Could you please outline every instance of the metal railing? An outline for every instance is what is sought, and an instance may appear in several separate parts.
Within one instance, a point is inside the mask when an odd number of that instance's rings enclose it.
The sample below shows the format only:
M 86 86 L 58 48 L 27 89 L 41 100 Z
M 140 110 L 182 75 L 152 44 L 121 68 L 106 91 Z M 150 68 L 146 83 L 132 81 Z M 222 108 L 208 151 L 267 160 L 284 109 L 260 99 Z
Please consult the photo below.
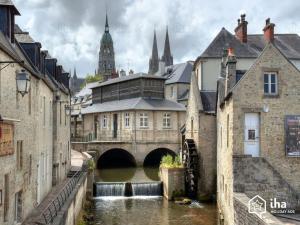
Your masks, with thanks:
M 42 212 L 41 214 L 44 224 L 48 224 L 53 223 L 54 220 L 67 200 L 73 191 L 84 173 L 87 169 L 87 165 L 83 165 L 81 170 L 74 172 L 73 176 L 70 178 L 68 178 L 69 180 L 63 187 L 60 192 L 47 206 Z

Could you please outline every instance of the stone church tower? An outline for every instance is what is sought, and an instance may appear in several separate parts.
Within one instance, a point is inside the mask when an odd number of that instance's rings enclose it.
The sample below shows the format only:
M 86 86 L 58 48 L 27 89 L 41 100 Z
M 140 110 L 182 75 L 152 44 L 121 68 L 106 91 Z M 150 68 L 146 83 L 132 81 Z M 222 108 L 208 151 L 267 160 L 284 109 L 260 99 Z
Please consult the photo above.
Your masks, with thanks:
M 168 29 L 167 27 L 166 34 L 164 48 L 164 52 L 162 57 L 161 60 L 162 61 L 166 64 L 164 65 L 167 66 L 173 65 L 173 57 L 171 53 L 170 43 L 169 40 Z
M 158 50 L 157 46 L 156 31 L 154 31 L 154 35 L 152 51 L 152 55 L 150 59 L 149 60 L 149 69 L 148 73 L 150 74 L 154 74 L 158 71 L 159 67 L 159 63 Z
M 164 66 L 169 66 L 173 65 L 173 57 L 171 53 L 170 43 L 169 40 L 168 29 L 167 27 L 165 40 L 164 47 L 164 51 L 161 60 L 159 59 L 158 54 L 158 49 L 157 44 L 156 33 L 154 30 L 154 35 L 152 51 L 152 55 L 150 59 L 149 60 L 149 69 L 148 73 L 153 75 L 154 74 L 159 71 L 159 61 L 164 62 Z
M 109 28 L 107 14 L 106 15 L 105 31 L 102 37 L 101 42 L 99 54 L 98 73 L 102 75 L 103 77 L 103 81 L 105 81 L 109 79 L 114 78 L 116 74 L 115 67 L 114 49 L 113 45 L 113 41 L 111 36 L 109 32 Z

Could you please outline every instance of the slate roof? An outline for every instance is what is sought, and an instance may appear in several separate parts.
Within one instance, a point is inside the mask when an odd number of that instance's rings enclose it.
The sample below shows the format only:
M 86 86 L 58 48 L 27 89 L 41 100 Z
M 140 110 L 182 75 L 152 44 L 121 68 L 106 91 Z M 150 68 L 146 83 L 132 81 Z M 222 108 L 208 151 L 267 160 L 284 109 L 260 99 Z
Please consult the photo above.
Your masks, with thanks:
M 0 0 L 0 5 L 4 5 L 13 7 L 13 8 L 15 11 L 16 15 L 20 15 L 20 13 L 15 6 L 11 0 Z
M 126 110 L 145 110 L 166 111 L 186 111 L 185 106 L 179 103 L 164 99 L 156 99 L 134 98 L 130 98 L 132 99 L 127 99 L 116 101 L 111 101 L 98 104 L 94 104 L 85 108 L 82 108 L 81 112 L 84 114 L 103 112 L 123 111 Z
M 243 43 L 238 40 L 235 35 L 231 33 L 224 28 L 221 29 L 221 30 L 204 52 L 200 56 L 199 58 L 221 58 L 222 56 L 223 48 L 230 47 L 234 48 L 235 55 L 239 58 L 257 58 L 264 48 L 267 43 L 264 38 L 264 34 L 249 34 L 247 37 L 247 43 Z M 289 59 L 300 59 L 300 36 L 296 34 L 274 34 L 274 43 L 279 50 Z
M 191 75 L 193 68 L 193 62 L 190 62 L 189 60 L 189 62 L 172 65 L 165 68 L 165 75 L 164 73 L 163 77 L 167 78 L 165 84 L 182 83 L 186 83 L 189 84 L 191 80 Z
M 203 109 L 206 112 L 215 112 L 216 102 L 216 91 L 200 91 L 200 93 Z
M 184 100 L 188 100 L 189 96 L 189 90 L 185 90 L 182 95 L 179 96 L 177 100 L 179 101 L 182 100 L 180 101 Z
M 124 76 L 112 79 L 109 80 L 101 83 L 96 84 L 92 87 L 90 88 L 94 88 L 104 86 L 115 83 L 117 83 L 130 80 L 141 78 L 150 78 L 161 79 L 165 79 L 165 78 L 157 76 L 145 74 L 146 73 L 137 73 L 132 75 Z

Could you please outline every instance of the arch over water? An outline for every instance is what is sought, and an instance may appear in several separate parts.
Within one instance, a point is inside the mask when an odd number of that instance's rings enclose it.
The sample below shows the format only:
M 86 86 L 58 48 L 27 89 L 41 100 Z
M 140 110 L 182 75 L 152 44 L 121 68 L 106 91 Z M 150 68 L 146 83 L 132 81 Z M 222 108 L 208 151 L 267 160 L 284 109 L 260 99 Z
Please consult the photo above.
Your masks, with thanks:
M 159 167 L 159 165 L 161 161 L 162 157 L 168 154 L 174 157 L 177 155 L 175 152 L 167 148 L 157 148 L 152 151 L 145 157 L 143 165 L 145 167 Z
M 135 159 L 133 155 L 127 151 L 123 149 L 118 148 L 114 148 L 107 151 L 102 154 L 97 161 L 97 167 L 98 169 L 109 168 L 121 168 L 132 167 L 136 167 L 137 164 Z

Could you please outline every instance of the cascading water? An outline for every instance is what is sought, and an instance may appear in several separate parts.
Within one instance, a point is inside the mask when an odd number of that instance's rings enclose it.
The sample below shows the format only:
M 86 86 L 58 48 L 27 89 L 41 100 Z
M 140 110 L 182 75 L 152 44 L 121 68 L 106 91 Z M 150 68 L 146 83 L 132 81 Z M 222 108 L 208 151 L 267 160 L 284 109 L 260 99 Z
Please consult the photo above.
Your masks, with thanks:
M 95 197 L 104 196 L 124 196 L 125 194 L 125 183 L 112 183 L 100 182 L 94 184 L 94 195 Z
M 132 183 L 128 182 L 124 183 L 116 183 L 100 182 L 96 182 L 98 183 L 94 183 L 94 197 L 109 196 L 124 196 L 128 197 L 133 196 L 162 196 L 162 183 L 160 182 L 154 182 Z
M 160 182 L 147 182 L 143 183 L 132 183 L 132 186 L 133 196 L 161 196 L 162 194 L 162 183 Z

